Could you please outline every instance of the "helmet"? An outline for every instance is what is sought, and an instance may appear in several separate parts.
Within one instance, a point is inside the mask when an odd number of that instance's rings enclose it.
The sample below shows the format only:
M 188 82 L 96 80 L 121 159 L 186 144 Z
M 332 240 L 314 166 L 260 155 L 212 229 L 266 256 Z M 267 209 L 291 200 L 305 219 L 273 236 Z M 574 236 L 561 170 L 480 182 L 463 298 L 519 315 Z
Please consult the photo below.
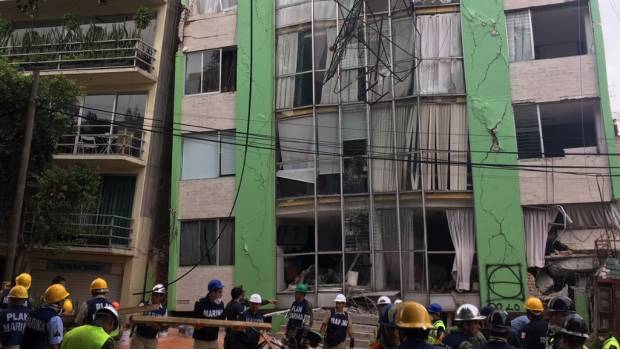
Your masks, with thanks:
M 108 292 L 108 285 L 106 281 L 102 278 L 96 278 L 91 282 L 90 289 L 91 292 Z
M 394 301 L 394 305 L 401 304 L 403 301 L 401 299 L 397 299 Z
M 567 334 L 583 338 L 589 338 L 588 331 L 588 327 L 585 320 L 581 316 L 577 314 L 572 314 L 567 316 L 564 321 L 560 330 L 561 333 Z
M 20 285 L 17 285 L 10 289 L 8 296 L 9 298 L 18 299 L 27 299 L 29 298 L 28 291 L 25 287 Z
M 250 297 L 250 303 L 261 304 L 262 304 L 262 299 L 260 295 L 258 294 L 252 294 Z
M 156 284 L 152 289 L 152 293 L 155 294 L 164 294 L 166 293 L 166 289 L 163 284 Z
M 575 313 L 575 305 L 573 301 L 569 298 L 565 296 L 556 296 L 551 299 L 548 304 L 548 310 L 551 312 L 560 312 Z
M 73 304 L 71 300 L 67 299 L 63 302 L 62 313 L 66 315 L 74 313 L 73 312 Z
M 98 315 L 104 314 L 110 316 L 112 316 L 115 322 L 115 326 L 112 328 L 115 329 L 118 327 L 119 323 L 119 317 L 118 313 L 115 308 L 109 305 L 99 309 L 95 312 L 95 317 Z
M 220 289 L 223 289 L 224 287 L 224 286 L 221 281 L 217 279 L 212 279 L 208 284 L 208 291 L 210 292 L 214 292 Z
M 116 311 L 120 310 L 121 306 L 121 304 L 117 301 L 112 301 L 111 304 Z
M 432 304 L 431 304 L 427 307 L 427 311 L 432 314 L 440 314 L 442 311 L 442 307 L 440 304 L 434 303 Z
M 496 310 L 496 307 L 492 304 L 487 304 L 481 308 L 480 313 L 482 316 L 487 317 L 494 311 Z
M 296 285 L 295 292 L 298 293 L 306 294 L 309 292 L 309 288 L 306 284 L 302 283 L 300 283 Z
M 346 298 L 343 294 L 339 294 L 335 297 L 334 301 L 337 303 L 346 303 Z
M 378 299 L 377 303 L 378 305 L 382 305 L 391 304 L 391 301 L 389 297 L 385 296 L 382 296 Z
M 526 310 L 530 311 L 534 313 L 540 313 L 544 311 L 544 307 L 542 302 L 539 298 L 535 297 L 529 297 L 526 301 L 524 305 Z
M 25 287 L 27 290 L 30 289 L 31 284 L 32 282 L 32 278 L 30 274 L 26 273 L 22 273 L 15 278 L 16 285 L 19 285 Z
M 44 294 L 44 302 L 50 304 L 59 302 L 65 300 L 70 295 L 62 284 L 53 284 L 47 288 Z
M 494 310 L 488 317 L 489 330 L 501 333 L 506 332 L 511 328 L 511 324 L 510 320 L 506 311 L 500 310 Z
M 477 307 L 471 304 L 464 304 L 458 307 L 455 314 L 454 321 L 468 321 L 483 320 L 486 318 L 480 315 L 480 313 Z
M 425 330 L 433 328 L 430 317 L 425 307 L 417 302 L 409 301 L 399 305 L 397 310 L 395 323 L 398 328 L 416 328 Z

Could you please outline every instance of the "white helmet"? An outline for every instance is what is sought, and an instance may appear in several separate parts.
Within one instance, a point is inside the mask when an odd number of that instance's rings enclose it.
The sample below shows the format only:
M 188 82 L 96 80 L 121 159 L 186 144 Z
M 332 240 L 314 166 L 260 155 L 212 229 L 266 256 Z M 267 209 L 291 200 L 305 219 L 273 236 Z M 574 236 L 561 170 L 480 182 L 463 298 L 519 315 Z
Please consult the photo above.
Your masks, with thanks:
M 250 297 L 250 303 L 261 304 L 262 304 L 262 299 L 260 295 L 258 294 L 252 294 Z
M 339 294 L 335 297 L 334 301 L 337 303 L 346 303 L 346 298 L 343 294 Z
M 118 313 L 114 307 L 110 305 L 104 307 L 99 309 L 95 312 L 95 316 L 99 314 L 107 314 L 113 316 L 115 323 L 114 329 L 118 328 L 119 322 L 119 317 Z
M 385 296 L 381 296 L 378 300 L 377 304 L 380 305 L 392 304 L 391 303 L 391 301 L 389 297 Z
M 464 304 L 457 308 L 455 314 L 454 321 L 462 321 L 483 320 L 487 317 L 482 316 L 479 311 L 477 307 L 471 304 Z
M 394 301 L 394 305 L 395 305 L 399 304 L 403 302 L 401 299 L 397 299 Z
M 166 289 L 163 284 L 156 284 L 152 289 L 152 293 L 163 294 L 167 293 L 166 292 Z

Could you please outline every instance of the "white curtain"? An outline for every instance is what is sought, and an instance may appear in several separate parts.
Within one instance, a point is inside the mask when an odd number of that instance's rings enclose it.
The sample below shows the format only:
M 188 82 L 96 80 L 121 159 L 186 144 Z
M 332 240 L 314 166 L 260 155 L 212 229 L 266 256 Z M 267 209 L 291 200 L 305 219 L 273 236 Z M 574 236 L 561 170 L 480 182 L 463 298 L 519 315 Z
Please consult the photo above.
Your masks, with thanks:
M 414 228 L 414 209 L 400 207 L 401 221 L 401 248 L 403 252 L 402 256 L 403 274 L 402 280 L 404 290 L 409 291 L 417 290 L 416 287 L 416 280 L 414 275 L 415 267 L 414 239 L 415 235 Z M 418 280 L 420 279 L 418 275 Z
M 473 208 L 457 208 L 455 209 L 447 209 L 446 214 L 451 237 L 456 253 L 452 271 L 453 277 L 456 283 L 456 289 L 460 291 L 466 290 L 470 290 L 470 283 L 471 273 L 475 251 L 474 218 Z
M 463 93 L 465 85 L 462 58 L 462 50 L 460 30 L 460 14 L 455 13 L 448 14 L 426 15 L 417 16 L 417 25 L 420 35 L 417 49 L 421 60 L 418 70 L 420 77 L 420 93 L 425 95 Z
M 468 129 L 466 108 L 466 104 L 452 104 L 450 107 L 450 152 L 450 184 L 449 189 L 455 191 L 462 191 L 467 189 L 467 171 L 468 141 Z
M 396 190 L 396 162 L 392 160 L 394 156 L 393 154 L 394 144 L 393 125 L 391 105 L 385 105 L 372 109 L 371 117 L 371 151 L 374 158 L 372 160 L 372 180 L 374 192 L 392 192 Z
M 597 228 L 601 227 L 616 228 L 620 228 L 620 213 L 616 204 L 608 203 L 594 203 L 590 204 L 562 205 L 567 214 L 571 219 L 573 223 L 568 225 L 572 228 Z
M 359 67 L 363 66 L 364 51 L 362 46 L 354 37 L 347 46 L 345 54 L 341 62 L 341 81 L 340 89 L 342 90 L 341 95 L 341 102 L 353 102 L 359 100 L 358 96 L 359 92 L 358 85 L 360 79 L 364 79 L 360 75 Z
M 400 277 L 398 246 L 398 230 L 396 213 L 396 209 L 390 208 L 384 209 L 376 209 L 375 213 L 373 241 L 374 249 L 377 253 L 375 256 L 375 281 L 377 290 L 384 290 L 389 287 L 390 282 L 399 281 Z M 380 253 L 383 251 L 387 251 L 392 253 Z
M 220 0 L 194 0 L 190 6 L 192 13 L 199 14 L 211 14 L 218 13 L 222 11 Z
M 318 140 L 319 154 L 319 174 L 336 174 L 340 173 L 340 164 L 338 156 L 340 152 L 338 129 L 338 113 L 334 112 L 332 113 L 321 113 L 317 115 Z
M 557 206 L 556 208 L 543 209 L 525 208 L 523 210 L 526 247 L 526 254 L 528 267 L 536 267 L 543 268 L 545 265 L 545 252 L 549 228 L 549 226 L 554 220 L 558 212 Z
M 315 183 L 314 154 L 314 131 L 312 115 L 307 117 L 279 119 L 278 124 L 278 128 L 282 162 L 281 170 L 277 171 L 276 175 L 282 178 L 286 178 L 311 183 Z
M 401 188 L 408 190 L 413 189 L 417 189 L 419 185 L 419 172 L 420 164 L 417 160 L 417 155 L 412 151 L 416 149 L 417 119 L 416 104 L 410 105 L 400 105 L 396 107 L 396 144 L 398 153 L 409 153 L 403 159 L 407 161 L 401 163 L 400 174 Z
M 276 27 L 280 28 L 298 24 L 310 22 L 312 18 L 312 4 L 311 0 L 278 0 L 276 6 L 277 7 L 276 14 Z M 242 0 L 247 1 L 249 0 Z
M 292 108 L 295 94 L 295 76 L 291 74 L 295 74 L 297 69 L 298 47 L 298 35 L 297 31 L 292 33 L 282 34 L 278 35 L 277 52 L 277 88 L 276 109 Z M 285 75 L 291 75 L 289 76 L 282 77 Z
M 534 58 L 532 39 L 532 32 L 529 9 L 524 11 L 520 11 L 507 13 L 506 18 L 507 32 L 507 36 L 509 47 L 509 58 L 511 62 L 516 61 L 529 60 Z
M 322 87 L 321 96 L 321 104 L 338 104 L 338 94 L 337 86 L 338 76 L 336 73 L 332 78 L 325 82 Z M 336 28 L 328 28 L 326 31 L 326 39 L 327 43 L 326 58 L 326 69 L 329 69 L 333 56 L 333 51 L 328 49 L 333 45 L 338 34 Z

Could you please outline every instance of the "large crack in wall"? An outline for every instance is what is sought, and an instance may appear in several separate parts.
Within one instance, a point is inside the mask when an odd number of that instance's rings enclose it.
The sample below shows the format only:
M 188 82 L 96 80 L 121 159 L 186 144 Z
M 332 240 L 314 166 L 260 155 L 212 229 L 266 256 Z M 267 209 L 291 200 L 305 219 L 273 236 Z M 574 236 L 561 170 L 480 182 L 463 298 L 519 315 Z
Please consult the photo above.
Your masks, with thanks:
M 479 267 L 481 302 L 485 304 L 490 302 L 507 309 L 519 309 L 527 291 L 525 251 L 522 210 L 520 205 L 519 176 L 517 166 L 515 127 L 511 101 L 509 67 L 507 52 L 506 30 L 503 0 L 461 0 L 463 47 L 469 121 L 469 135 L 472 163 L 480 165 L 472 168 L 474 196 L 477 250 Z

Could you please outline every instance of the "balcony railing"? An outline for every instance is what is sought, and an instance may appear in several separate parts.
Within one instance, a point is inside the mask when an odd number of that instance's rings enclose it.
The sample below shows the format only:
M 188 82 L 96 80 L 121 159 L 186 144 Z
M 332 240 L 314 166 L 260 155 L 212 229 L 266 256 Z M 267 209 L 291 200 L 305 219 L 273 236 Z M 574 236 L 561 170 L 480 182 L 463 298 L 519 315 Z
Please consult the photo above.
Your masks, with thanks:
M 132 219 L 125 217 L 115 215 L 95 214 L 69 214 L 71 230 L 77 232 L 75 239 L 68 244 L 72 246 L 93 247 L 109 247 L 128 248 L 132 237 Z M 32 221 L 32 216 L 27 217 L 24 232 L 34 232 L 37 228 L 37 223 Z
M 155 49 L 138 38 L 133 39 L 106 40 L 87 42 L 78 42 L 43 44 L 24 46 L 10 46 L 0 47 L 0 55 L 8 59 L 11 64 L 17 65 L 26 70 L 60 70 L 104 68 L 121 68 L 136 67 L 148 72 L 152 72 Z
M 82 131 L 72 135 L 63 135 L 60 141 L 57 145 L 57 153 L 62 154 L 75 154 L 106 155 L 125 155 L 137 158 L 141 158 L 144 150 L 144 131 L 115 130 L 110 133 L 110 126 L 96 125 L 81 125 L 79 130 Z

